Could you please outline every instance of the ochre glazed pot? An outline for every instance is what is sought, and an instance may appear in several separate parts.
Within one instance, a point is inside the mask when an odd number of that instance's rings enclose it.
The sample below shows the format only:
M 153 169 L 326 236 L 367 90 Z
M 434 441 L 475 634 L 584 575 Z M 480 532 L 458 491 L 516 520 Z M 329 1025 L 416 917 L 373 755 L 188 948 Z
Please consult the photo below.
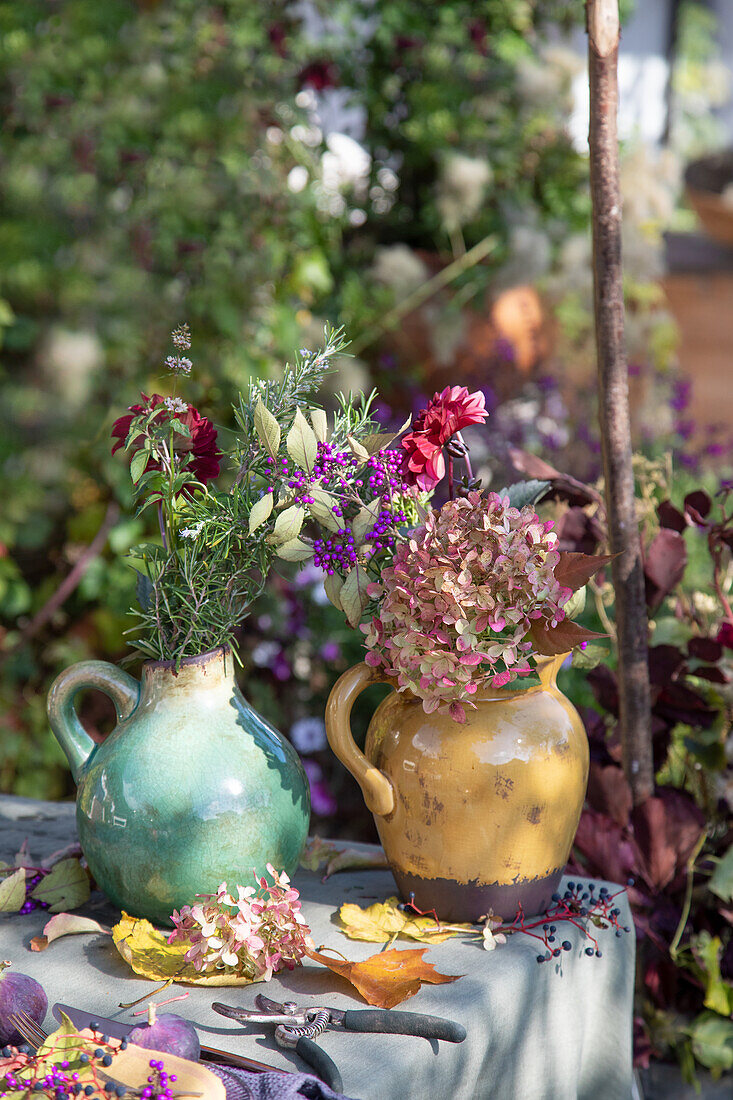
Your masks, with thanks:
M 557 687 L 555 677 L 564 656 L 537 659 L 541 684 L 518 691 L 486 689 L 475 694 L 476 709 L 467 708 L 466 725 L 456 724 L 449 716 L 424 713 L 421 701 L 410 692 L 393 692 L 380 704 L 369 725 L 364 754 L 355 745 L 349 723 L 353 702 L 366 685 L 386 681 L 380 672 L 361 663 L 342 675 L 330 695 L 326 714 L 327 735 L 333 751 L 359 782 L 402 896 L 424 910 L 436 909 L 441 918 L 451 921 L 475 921 L 490 910 L 506 919 L 514 919 L 520 905 L 527 916 L 547 909 L 570 852 L 585 796 L 589 759 L 587 739 L 579 714 Z
M 146 662 L 141 683 L 112 664 L 94 661 L 82 662 L 61 673 L 50 690 L 48 705 L 50 724 L 67 756 L 77 785 L 77 824 L 81 846 L 95 880 L 114 904 L 134 915 L 169 924 L 171 911 L 193 901 L 196 893 L 215 893 L 220 883 L 254 885 L 253 870 L 265 875 L 268 862 L 292 875 L 297 865 L 309 824 L 310 803 L 307 779 L 294 748 L 247 704 L 235 682 L 233 657 L 228 650 L 221 649 L 182 661 L 177 671 L 172 662 Z M 80 725 L 73 706 L 77 692 L 91 687 L 105 692 L 115 704 L 119 724 L 102 744 L 96 745 Z

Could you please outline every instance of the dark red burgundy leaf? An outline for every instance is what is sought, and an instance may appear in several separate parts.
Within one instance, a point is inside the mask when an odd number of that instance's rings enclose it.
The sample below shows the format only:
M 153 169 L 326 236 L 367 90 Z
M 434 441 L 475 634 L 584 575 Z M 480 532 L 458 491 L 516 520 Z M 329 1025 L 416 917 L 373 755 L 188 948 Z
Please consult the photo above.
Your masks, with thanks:
M 726 684 L 730 683 L 730 678 L 719 668 L 713 665 L 700 667 L 695 669 L 693 675 L 711 683 Z
M 510 448 L 509 454 L 514 467 L 518 472 L 527 474 L 529 478 L 541 480 L 552 480 L 563 476 L 557 469 L 537 456 L 517 448 Z
M 718 714 L 716 709 L 708 705 L 705 699 L 698 693 L 680 683 L 672 683 L 661 690 L 653 706 L 654 714 L 667 720 L 672 725 L 682 722 L 698 728 L 709 728 L 715 720 Z
M 725 621 L 720 628 L 716 640 L 727 649 L 733 650 L 733 625 Z
M 628 824 L 632 803 L 631 791 L 624 774 L 623 769 L 615 764 L 602 765 L 591 760 L 589 775 L 587 798 L 590 806 L 613 819 L 619 825 L 624 826 Z
M 615 673 L 605 665 L 602 664 L 589 671 L 587 677 L 597 701 L 602 708 L 612 714 L 618 715 L 619 699 L 617 682 Z
M 644 569 L 646 578 L 646 597 L 650 610 L 656 610 L 664 599 L 682 579 L 687 562 L 687 550 L 683 537 L 677 532 L 663 527 L 653 540 L 647 551 Z
M 599 493 L 582 482 L 562 472 L 531 453 L 515 448 L 510 448 L 509 454 L 515 469 L 531 478 L 551 481 L 551 486 L 543 499 L 560 499 L 570 504 L 580 506 L 592 503 L 598 503 L 601 499 Z
M 681 534 L 686 528 L 687 522 L 685 516 L 668 500 L 661 503 L 657 508 L 657 514 L 660 524 L 664 528 L 674 530 Z
M 595 517 L 591 516 L 581 507 L 570 507 L 555 524 L 554 533 L 558 536 L 557 549 L 563 552 L 579 552 L 585 554 L 593 554 L 603 536 L 603 531 L 601 525 Z
M 591 759 L 603 765 L 612 762 L 607 745 L 607 725 L 602 715 L 595 708 L 582 706 L 578 709 L 584 724 L 589 743 Z
M 601 567 L 611 561 L 611 555 L 588 555 L 580 553 L 564 553 L 560 553 L 560 560 L 555 567 L 553 572 L 556 580 L 562 585 L 575 591 L 583 587 Z
M 684 867 L 686 862 L 705 828 L 705 817 L 687 793 L 668 787 L 658 789 L 659 793 L 633 808 L 631 815 L 634 831 L 634 837 L 644 862 L 644 876 L 651 886 L 658 890 L 664 889 Z
M 537 652 L 544 655 L 557 655 L 568 652 L 583 642 L 607 637 L 607 635 L 588 630 L 571 620 L 567 619 L 554 628 L 541 626 L 535 620 L 526 636 L 531 639 Z
M 629 877 L 636 877 L 640 869 L 640 855 L 634 841 L 620 825 L 608 816 L 587 807 L 582 813 L 574 844 L 583 856 L 591 875 L 598 875 L 617 883 L 625 883 Z
M 686 671 L 685 657 L 681 650 L 674 646 L 668 645 L 662 645 L 649 648 L 648 658 L 650 682 L 654 685 L 664 687 Z
M 712 501 L 709 495 L 704 490 L 698 490 L 688 494 L 684 500 L 684 508 L 685 512 L 692 520 L 696 525 L 705 525 L 704 521 L 711 509 Z
M 715 663 L 721 659 L 723 646 L 720 641 L 710 638 L 699 637 L 690 639 L 687 645 L 688 654 L 692 657 L 710 663 Z

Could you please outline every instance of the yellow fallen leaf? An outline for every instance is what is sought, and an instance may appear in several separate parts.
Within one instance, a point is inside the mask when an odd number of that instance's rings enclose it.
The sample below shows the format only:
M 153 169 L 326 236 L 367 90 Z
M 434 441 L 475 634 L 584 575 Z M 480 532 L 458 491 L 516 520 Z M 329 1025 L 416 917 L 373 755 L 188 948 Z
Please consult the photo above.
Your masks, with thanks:
M 353 962 L 323 954 L 323 950 L 308 952 L 309 957 L 343 977 L 355 987 L 367 1003 L 377 1007 L 389 1009 L 415 995 L 423 983 L 442 984 L 455 981 L 463 975 L 450 976 L 439 973 L 434 966 L 421 958 L 428 948 L 382 951 L 361 962 Z
M 185 1097 L 194 1097 L 198 1095 L 202 1100 L 225 1100 L 226 1092 L 223 1081 L 201 1063 L 179 1057 L 166 1052 L 156 1052 L 147 1048 L 138 1047 L 131 1043 L 125 1049 L 115 1056 L 112 1065 L 115 1080 L 134 1089 L 141 1090 L 145 1088 L 150 1070 L 150 1060 L 158 1054 L 158 1060 L 164 1060 L 166 1074 L 176 1075 L 175 1093 Z
M 113 941 L 119 953 L 137 974 L 154 981 L 172 980 L 178 983 L 215 987 L 247 985 L 258 979 L 252 979 L 230 971 L 198 972 L 191 963 L 184 960 L 187 948 L 185 943 L 168 944 L 166 934 L 156 929 L 149 921 L 132 917 L 123 911 L 121 920 L 112 928 Z
M 399 908 L 398 897 L 390 897 L 384 902 L 377 902 L 364 909 L 354 903 L 345 903 L 340 907 L 339 916 L 344 934 L 353 939 L 371 942 L 388 942 L 397 936 L 432 944 L 441 943 L 453 936 L 476 930 L 469 924 L 453 925 L 438 924 L 432 916 L 420 916 Z

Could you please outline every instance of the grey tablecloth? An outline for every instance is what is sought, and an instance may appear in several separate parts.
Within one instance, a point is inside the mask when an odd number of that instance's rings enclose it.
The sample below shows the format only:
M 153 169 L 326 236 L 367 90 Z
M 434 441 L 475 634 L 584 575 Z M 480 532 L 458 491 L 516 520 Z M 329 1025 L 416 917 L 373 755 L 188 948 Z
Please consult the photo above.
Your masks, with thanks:
M 612 931 L 600 932 L 602 959 L 585 957 L 580 946 L 580 933 L 566 925 L 561 936 L 572 941 L 573 950 L 550 962 L 537 964 L 538 942 L 520 934 L 490 953 L 474 942 L 455 939 L 430 949 L 425 957 L 444 973 L 464 975 L 457 983 L 425 987 L 402 1008 L 459 1020 L 469 1032 L 464 1044 L 433 1043 L 412 1037 L 327 1033 L 319 1040 L 343 1073 L 344 1093 L 359 1100 L 390 1100 L 394 1098 L 487 1098 L 505 1100 L 628 1100 L 632 1094 L 631 1043 L 634 952 L 633 933 L 616 938 Z M 74 936 L 55 942 L 43 953 L 32 953 L 27 946 L 31 937 L 40 933 L 48 915 L 39 910 L 28 915 L 0 917 L 0 956 L 41 981 L 52 1003 L 57 1000 L 129 1021 L 131 1012 L 117 1007 L 142 995 L 150 984 L 132 974 L 106 936 Z M 272 1064 L 308 1071 L 295 1055 L 277 1049 L 271 1036 L 232 1026 L 210 1009 L 215 998 L 251 1007 L 259 990 L 271 997 L 345 1008 L 360 1006 L 344 981 L 313 963 L 274 979 L 269 985 L 227 990 L 191 989 L 190 996 L 167 1009 L 193 1020 L 204 1042 Z M 299 871 L 295 878 L 316 943 L 334 946 L 353 959 L 363 959 L 379 950 L 379 945 L 347 940 L 332 922 L 335 910 L 343 900 L 366 905 L 397 892 L 390 872 L 374 871 L 337 874 L 324 884 L 312 873 Z M 75 839 L 73 805 L 37 803 L 0 795 L 0 859 L 8 859 L 27 836 L 33 856 L 41 857 Z M 117 914 L 97 895 L 83 911 L 103 922 L 113 922 Z M 622 923 L 632 924 L 625 897 L 618 897 Z

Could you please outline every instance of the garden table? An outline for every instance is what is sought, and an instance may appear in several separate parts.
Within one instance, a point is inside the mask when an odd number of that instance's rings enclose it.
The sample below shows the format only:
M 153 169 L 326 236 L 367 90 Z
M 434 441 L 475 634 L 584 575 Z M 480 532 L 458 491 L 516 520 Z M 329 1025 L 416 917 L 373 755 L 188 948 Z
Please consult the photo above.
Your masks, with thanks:
M 574 949 L 549 962 L 537 963 L 540 943 L 526 935 L 516 935 L 492 952 L 486 952 L 478 941 L 456 938 L 430 948 L 426 957 L 443 973 L 464 975 L 453 984 L 425 985 L 403 1008 L 461 1021 L 468 1037 L 460 1046 L 411 1037 L 326 1032 L 319 1041 L 342 1071 L 345 1095 L 362 1100 L 489 1097 L 496 1100 L 628 1100 L 632 1095 L 632 1013 L 635 945 L 633 932 L 616 937 L 612 930 L 598 932 L 602 958 L 585 956 L 579 932 L 566 923 L 559 938 L 571 940 Z M 106 936 L 71 936 L 55 942 L 42 954 L 28 950 L 30 937 L 40 934 L 49 915 L 38 909 L 28 914 L 0 917 L 0 956 L 42 982 L 51 1003 L 61 1001 L 130 1023 L 132 1010 L 117 1007 L 143 995 L 151 984 L 133 974 Z M 368 905 L 397 892 L 390 872 L 374 870 L 339 873 L 323 884 L 315 873 L 299 870 L 294 877 L 316 943 L 336 948 L 355 961 L 381 950 L 378 944 L 347 940 L 337 929 L 333 915 L 343 900 Z M 242 1028 L 214 1013 L 210 1006 L 216 999 L 252 1008 L 262 984 L 244 988 L 218 989 L 183 987 L 166 991 L 164 998 L 189 989 L 191 994 L 168 1009 L 194 1021 L 204 1043 L 285 1068 L 309 1070 L 293 1053 L 277 1049 L 271 1033 Z M 8 861 L 27 837 L 32 855 L 39 859 L 75 840 L 73 804 L 38 802 L 0 794 L 0 858 Z M 275 977 L 264 991 L 273 999 L 325 1004 L 344 1009 L 362 1007 L 342 978 L 307 960 L 305 966 Z M 98 893 L 80 911 L 104 923 L 113 923 L 119 915 Z M 632 925 L 625 894 L 618 897 L 621 924 Z M 421 946 L 398 941 L 396 947 Z M 45 1026 L 55 1026 L 49 1014 Z

